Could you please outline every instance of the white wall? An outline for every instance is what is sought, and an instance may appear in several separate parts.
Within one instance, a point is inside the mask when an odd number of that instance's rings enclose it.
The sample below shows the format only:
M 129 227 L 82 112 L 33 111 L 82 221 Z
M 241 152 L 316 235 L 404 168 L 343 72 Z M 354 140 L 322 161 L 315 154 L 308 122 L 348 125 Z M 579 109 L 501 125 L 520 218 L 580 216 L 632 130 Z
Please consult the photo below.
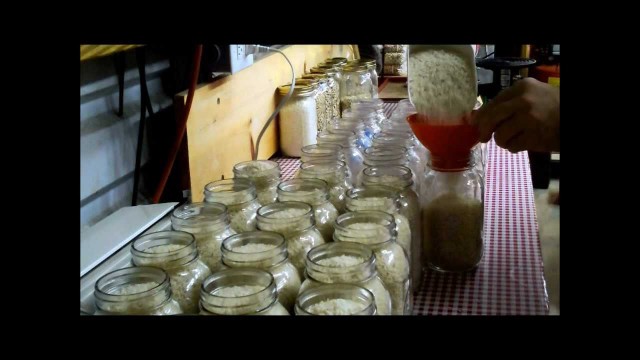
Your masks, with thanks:
M 96 223 L 121 207 L 131 205 L 131 201 L 140 111 L 140 90 L 138 72 L 136 64 L 135 51 L 127 51 L 126 56 L 127 71 L 125 73 L 124 111 L 123 118 L 117 117 L 118 103 L 118 85 L 115 67 L 112 56 L 81 62 L 80 107 L 80 177 L 81 181 L 80 194 L 81 207 L 80 212 L 81 230 Z M 160 74 L 169 67 L 169 60 L 147 53 L 147 64 L 146 69 L 147 85 L 154 113 L 172 104 L 172 99 L 163 93 L 161 85 Z M 147 161 L 147 150 L 145 145 L 142 156 L 142 165 Z M 146 199 L 141 199 L 138 203 L 144 203 Z

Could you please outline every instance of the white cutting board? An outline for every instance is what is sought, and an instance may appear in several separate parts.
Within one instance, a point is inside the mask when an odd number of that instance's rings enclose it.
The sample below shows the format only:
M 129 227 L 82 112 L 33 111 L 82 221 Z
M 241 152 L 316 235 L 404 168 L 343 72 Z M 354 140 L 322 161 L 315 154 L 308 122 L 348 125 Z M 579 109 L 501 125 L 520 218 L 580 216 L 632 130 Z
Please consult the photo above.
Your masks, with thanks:
M 80 257 L 80 277 L 81 277 L 121 248 L 160 219 L 175 207 L 179 203 L 175 202 L 167 203 L 129 207 L 122 208 L 107 217 L 85 231 L 81 232 L 80 247 L 81 252 Z

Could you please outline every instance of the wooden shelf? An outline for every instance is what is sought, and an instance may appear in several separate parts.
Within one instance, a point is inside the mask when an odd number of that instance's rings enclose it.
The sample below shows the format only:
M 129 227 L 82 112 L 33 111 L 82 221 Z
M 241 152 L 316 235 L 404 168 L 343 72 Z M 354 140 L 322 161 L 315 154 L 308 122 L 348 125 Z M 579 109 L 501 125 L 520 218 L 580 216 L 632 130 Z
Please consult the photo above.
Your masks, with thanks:
M 130 45 L 80 45 L 80 61 L 84 61 L 90 59 L 110 55 L 119 52 L 124 51 L 144 45 L 134 45 L 128 44 Z

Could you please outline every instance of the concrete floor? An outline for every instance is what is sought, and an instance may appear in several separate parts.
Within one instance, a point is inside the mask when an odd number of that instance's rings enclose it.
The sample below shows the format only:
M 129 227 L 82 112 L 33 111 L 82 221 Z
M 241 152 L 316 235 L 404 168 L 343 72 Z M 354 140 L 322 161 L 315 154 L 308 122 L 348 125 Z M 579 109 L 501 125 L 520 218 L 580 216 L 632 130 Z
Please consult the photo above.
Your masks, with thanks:
M 560 205 L 549 204 L 549 196 L 559 193 L 559 180 L 552 180 L 548 189 L 534 189 L 537 215 L 544 268 L 548 295 L 549 297 L 550 315 L 560 315 L 560 309 L 559 304 L 560 300 L 560 271 L 559 267 L 560 259 Z

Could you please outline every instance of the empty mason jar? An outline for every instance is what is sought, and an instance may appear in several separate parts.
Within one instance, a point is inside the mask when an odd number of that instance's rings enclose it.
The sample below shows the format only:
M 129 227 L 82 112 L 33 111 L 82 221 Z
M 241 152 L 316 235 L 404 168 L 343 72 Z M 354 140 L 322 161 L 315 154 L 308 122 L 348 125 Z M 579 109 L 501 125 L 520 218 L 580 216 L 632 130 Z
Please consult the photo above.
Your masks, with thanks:
M 233 170 L 235 178 L 248 178 L 253 182 L 256 188 L 258 201 L 262 206 L 277 201 L 277 186 L 280 181 L 281 170 L 279 165 L 277 162 L 268 160 L 256 160 L 254 161 L 248 161 L 239 163 L 234 166 Z
M 205 279 L 201 288 L 200 311 L 201 315 L 290 315 L 284 307 L 278 300 L 278 293 L 274 277 L 268 271 L 252 268 L 244 268 L 240 269 L 228 269 L 217 272 Z
M 367 130 L 364 123 L 360 119 L 356 118 L 334 118 L 330 122 L 326 132 L 333 134 L 341 134 L 347 132 L 355 134 L 356 141 L 356 145 L 360 151 L 364 151 L 366 148 L 370 147 L 372 143 L 371 139 L 367 135 Z
M 211 271 L 200 259 L 194 235 L 181 231 L 161 231 L 143 235 L 134 241 L 131 247 L 131 253 L 134 266 L 151 266 L 163 269 L 169 275 L 173 296 L 185 313 L 192 314 L 198 314 L 198 303 L 200 295 L 200 286 L 206 277 L 210 275 Z
M 299 173 L 298 174 L 299 178 L 305 179 L 314 178 L 326 181 L 329 187 L 329 201 L 335 206 L 339 213 L 344 212 L 345 198 L 346 191 L 352 187 L 351 182 L 347 180 L 348 171 L 344 162 L 331 160 L 312 160 L 301 164 Z
M 224 265 L 230 268 L 255 268 L 267 271 L 275 278 L 278 294 L 278 300 L 288 311 L 292 311 L 302 281 L 297 270 L 290 261 L 284 237 L 278 233 L 265 231 L 254 231 L 235 235 L 224 240 L 222 247 L 222 260 Z
M 333 234 L 333 228 L 334 222 L 338 215 L 338 212 L 334 205 L 329 201 L 329 188 L 327 184 L 324 180 L 316 179 L 294 179 L 281 182 L 278 187 L 279 200 L 282 202 L 291 201 L 299 201 L 311 205 L 313 209 L 315 222 L 316 227 L 326 241 L 331 241 Z
M 221 268 L 221 256 L 220 247 L 224 239 L 236 233 L 231 229 L 226 205 L 218 203 L 194 203 L 181 206 L 173 211 L 171 218 L 172 229 L 193 234 L 201 259 L 209 268 L 213 273 Z
M 325 240 L 315 226 L 313 211 L 311 205 L 300 202 L 279 202 L 261 207 L 258 212 L 258 227 L 260 230 L 271 231 L 281 234 L 286 239 L 288 252 L 292 263 L 298 271 L 300 276 L 303 277 L 304 265 L 304 260 L 308 251 L 315 246 L 325 243 Z
M 96 282 L 94 292 L 96 308 L 96 315 L 171 315 L 182 314 L 182 310 L 177 302 L 173 299 L 169 276 L 164 270 L 153 267 L 129 267 L 110 272 L 103 276 Z
M 363 112 L 356 110 L 351 109 L 345 111 L 342 116 L 343 119 L 358 119 L 363 125 L 365 134 L 369 139 L 373 139 L 373 136 L 381 131 L 381 128 L 377 116 L 373 113 Z
M 331 143 L 323 143 L 321 144 L 316 144 L 308 145 L 302 148 L 301 162 L 306 162 L 310 160 L 336 160 L 345 161 L 345 158 L 342 145 Z
M 217 202 L 226 205 L 228 211 L 232 229 L 238 233 L 255 230 L 256 228 L 256 215 L 257 209 L 261 206 L 257 198 L 255 186 L 251 180 L 243 178 L 234 178 L 232 179 L 220 180 L 209 183 L 205 187 L 204 193 L 206 202 Z
M 295 315 L 376 315 L 376 307 L 373 294 L 368 290 L 356 285 L 348 284 L 327 284 L 302 292 L 298 298 L 295 309 Z
M 372 250 L 376 259 L 376 266 L 380 277 L 391 296 L 393 315 L 411 315 L 410 267 L 408 258 L 401 246 L 396 243 L 396 225 L 393 217 L 381 211 L 360 211 L 345 213 L 337 218 L 335 227 L 334 240 L 340 242 L 354 242 L 366 245 Z
M 378 82 L 377 65 L 376 60 L 372 59 L 360 58 L 361 59 L 354 60 L 350 62 L 347 62 L 347 66 L 350 65 L 362 65 L 366 66 L 370 78 L 372 83 L 372 89 L 371 87 L 372 94 L 372 98 L 374 99 L 378 98 Z
M 418 174 L 416 168 L 420 166 L 418 163 L 411 163 L 409 157 L 407 149 L 401 146 L 390 146 L 392 145 L 385 146 L 375 145 L 365 150 L 364 161 L 364 167 L 382 166 L 391 165 L 396 165 L 409 167 L 412 170 L 413 188 L 416 193 L 419 193 L 419 189 Z M 362 184 L 362 173 L 360 173 L 358 177 L 358 184 Z
M 318 144 L 337 144 L 342 146 L 343 152 L 346 159 L 345 163 L 347 169 L 346 174 L 347 180 L 351 185 L 355 180 L 357 174 L 363 169 L 363 151 L 358 145 L 355 133 L 351 132 L 348 133 L 343 130 L 335 133 L 320 133 L 317 138 Z
M 377 310 L 377 315 L 391 315 L 391 297 L 378 275 L 375 257 L 372 250 L 364 244 L 343 242 L 340 243 L 334 242 L 316 246 L 307 254 L 305 279 L 300 289 L 301 293 L 308 289 L 318 287 L 324 284 L 331 284 L 344 283 L 357 285 L 369 290 L 373 294 Z

